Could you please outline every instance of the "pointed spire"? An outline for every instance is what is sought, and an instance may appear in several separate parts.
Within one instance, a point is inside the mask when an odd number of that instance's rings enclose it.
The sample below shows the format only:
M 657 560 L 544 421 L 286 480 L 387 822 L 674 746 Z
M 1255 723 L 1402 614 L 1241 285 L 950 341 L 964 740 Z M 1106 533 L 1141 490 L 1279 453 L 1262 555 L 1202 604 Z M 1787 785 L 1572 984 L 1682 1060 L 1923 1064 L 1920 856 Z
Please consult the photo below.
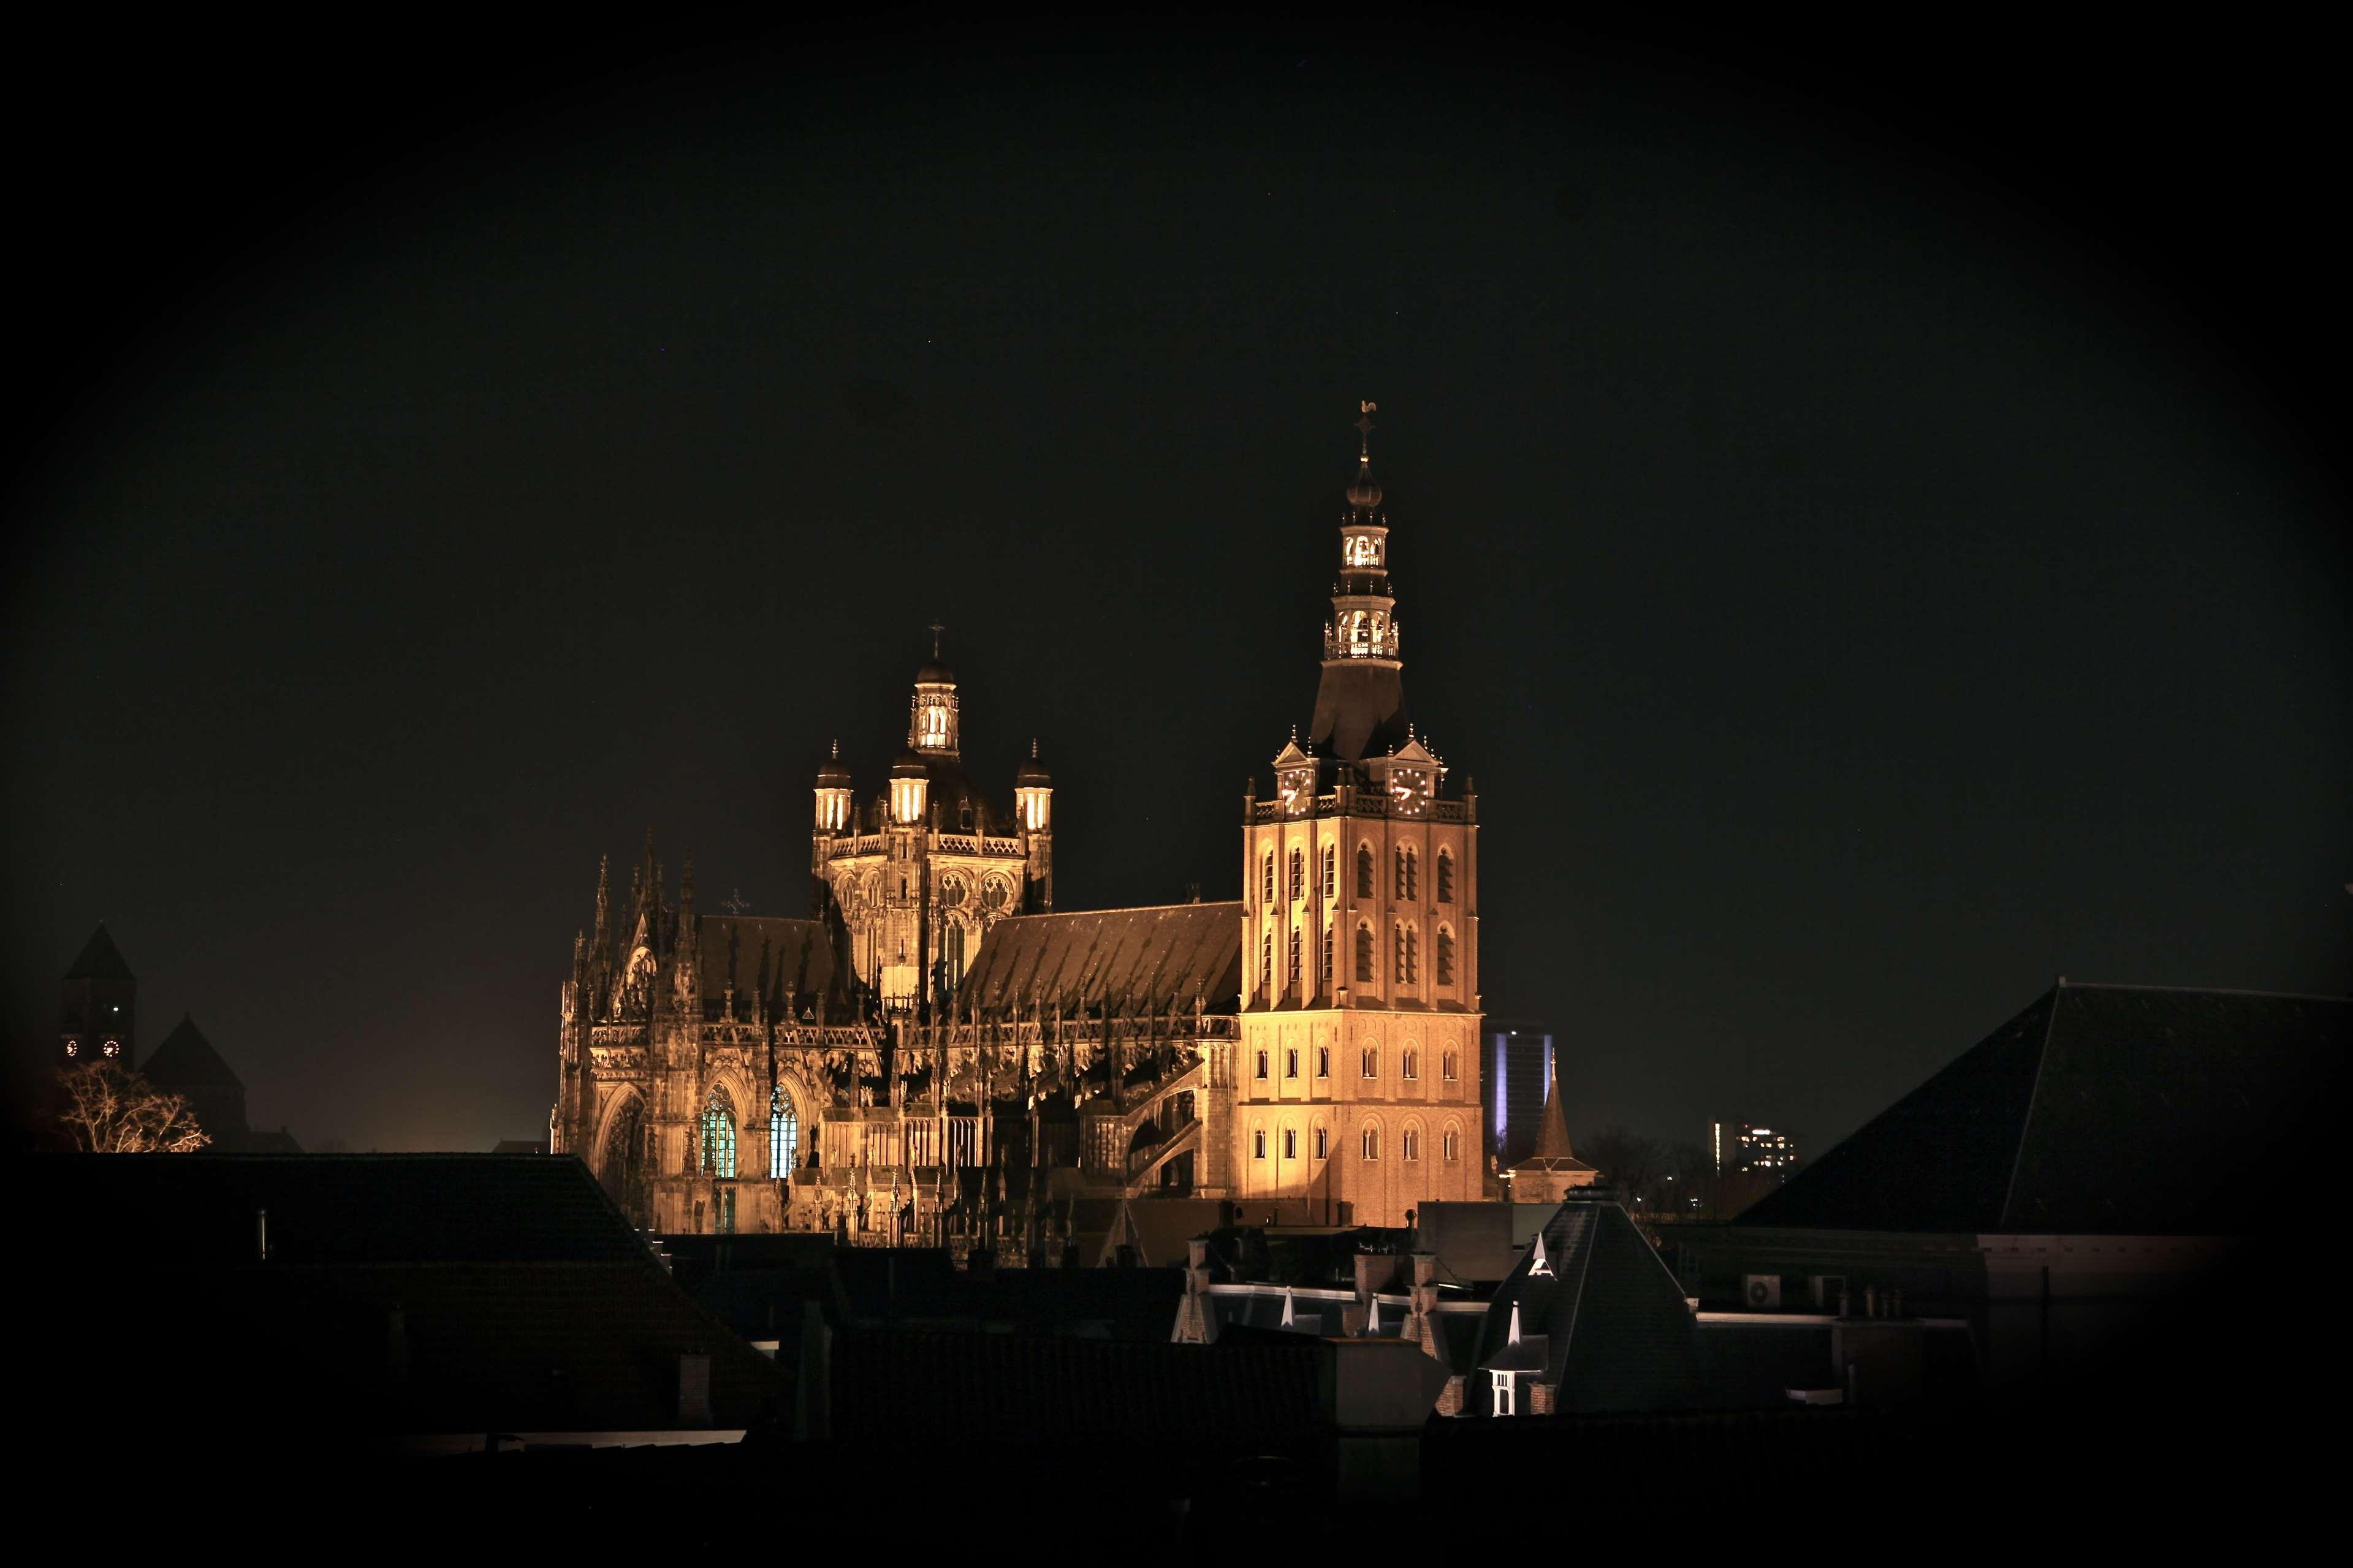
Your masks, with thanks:
M 1512 1308 L 1508 1329 L 1507 1343 L 1515 1344 L 1522 1340 L 1522 1331 L 1519 1303 L 1514 1300 Z
M 682 916 L 691 916 L 694 897 L 692 862 L 691 855 L 682 858 L 681 886 L 680 909 Z
M 1529 1271 L 1529 1278 L 1555 1278 L 1546 1249 L 1543 1236 L 1540 1230 L 1534 1238 Z
M 1371 1299 L 1364 1331 L 1368 1336 L 1375 1336 L 1380 1333 L 1382 1327 L 1379 1298 L 1376 1293 Z
M 609 855 L 600 855 L 596 890 L 594 930 L 596 942 L 601 952 L 609 940 L 611 891 L 610 883 Z
M 1295 1327 L 1294 1303 L 1293 1290 L 1290 1286 L 1285 1286 L 1283 1295 L 1281 1326 L 1287 1328 Z
M 1382 489 L 1369 473 L 1369 435 L 1374 426 L 1369 416 L 1377 410 L 1377 404 L 1364 400 L 1360 405 L 1360 419 L 1356 423 L 1361 437 L 1359 468 L 1356 479 L 1347 490 L 1347 498 L 1352 506 L 1361 510 L 1368 510 L 1378 506 L 1382 498 Z
M 1538 1135 L 1533 1155 L 1536 1159 L 1574 1158 L 1567 1126 L 1557 1075 L 1557 1058 L 1555 1053 L 1550 1063 L 1546 1097 L 1541 1115 Z

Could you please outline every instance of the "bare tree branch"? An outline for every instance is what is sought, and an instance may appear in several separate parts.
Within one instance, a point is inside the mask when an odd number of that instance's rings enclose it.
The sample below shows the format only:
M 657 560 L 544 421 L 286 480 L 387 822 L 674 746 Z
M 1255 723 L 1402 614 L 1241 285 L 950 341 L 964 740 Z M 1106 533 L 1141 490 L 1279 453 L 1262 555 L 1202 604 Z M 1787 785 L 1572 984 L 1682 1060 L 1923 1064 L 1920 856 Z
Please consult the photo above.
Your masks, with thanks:
M 192 1152 L 210 1143 L 185 1097 L 162 1091 L 140 1077 L 108 1062 L 60 1068 L 56 1074 L 62 1091 L 58 1120 L 77 1149 L 100 1153 Z

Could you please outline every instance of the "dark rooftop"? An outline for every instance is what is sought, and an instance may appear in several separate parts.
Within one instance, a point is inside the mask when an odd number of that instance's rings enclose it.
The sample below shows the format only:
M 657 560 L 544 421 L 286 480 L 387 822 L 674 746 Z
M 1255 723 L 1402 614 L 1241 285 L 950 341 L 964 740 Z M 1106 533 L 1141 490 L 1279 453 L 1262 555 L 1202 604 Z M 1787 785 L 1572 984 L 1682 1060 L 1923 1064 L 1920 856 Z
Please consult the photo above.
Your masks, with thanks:
M 1744 1214 L 1737 1226 L 1984 1234 L 2233 1235 L 2249 1225 L 2248 1185 L 2317 1108 L 2333 1102 L 2333 1080 L 2353 1039 L 2353 999 L 2062 983 Z

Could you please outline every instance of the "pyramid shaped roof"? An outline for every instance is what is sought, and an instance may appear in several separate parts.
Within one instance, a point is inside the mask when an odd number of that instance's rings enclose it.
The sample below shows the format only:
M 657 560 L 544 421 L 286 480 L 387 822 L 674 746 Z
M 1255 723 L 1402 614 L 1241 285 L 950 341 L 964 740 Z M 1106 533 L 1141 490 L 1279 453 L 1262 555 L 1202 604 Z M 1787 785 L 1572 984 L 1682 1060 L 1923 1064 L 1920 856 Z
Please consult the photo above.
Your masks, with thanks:
M 2330 1079 L 2353 1042 L 2353 999 L 2062 983 L 1742 1215 L 1736 1225 L 1912 1232 L 2150 1235 L 2238 1235 L 2248 1223 L 2242 1194 L 2284 1144 L 2310 1134 L 2314 1108 L 2334 1103 Z
M 240 1080 L 189 1017 L 186 1014 L 148 1060 L 142 1075 L 158 1087 L 176 1089 L 214 1087 L 243 1087 Z
M 135 978 L 101 921 L 64 977 L 68 979 L 127 979 Z

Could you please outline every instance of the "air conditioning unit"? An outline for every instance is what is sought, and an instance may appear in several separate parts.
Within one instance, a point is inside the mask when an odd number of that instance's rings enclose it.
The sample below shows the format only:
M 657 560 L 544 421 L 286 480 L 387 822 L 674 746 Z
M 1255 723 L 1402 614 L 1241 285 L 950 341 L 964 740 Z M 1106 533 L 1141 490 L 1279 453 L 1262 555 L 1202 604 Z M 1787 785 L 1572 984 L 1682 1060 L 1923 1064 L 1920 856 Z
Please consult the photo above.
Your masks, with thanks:
M 1749 1274 L 1744 1276 L 1743 1295 L 1746 1306 L 1755 1310 L 1778 1310 L 1781 1303 L 1781 1280 L 1779 1276 L 1767 1274 Z

